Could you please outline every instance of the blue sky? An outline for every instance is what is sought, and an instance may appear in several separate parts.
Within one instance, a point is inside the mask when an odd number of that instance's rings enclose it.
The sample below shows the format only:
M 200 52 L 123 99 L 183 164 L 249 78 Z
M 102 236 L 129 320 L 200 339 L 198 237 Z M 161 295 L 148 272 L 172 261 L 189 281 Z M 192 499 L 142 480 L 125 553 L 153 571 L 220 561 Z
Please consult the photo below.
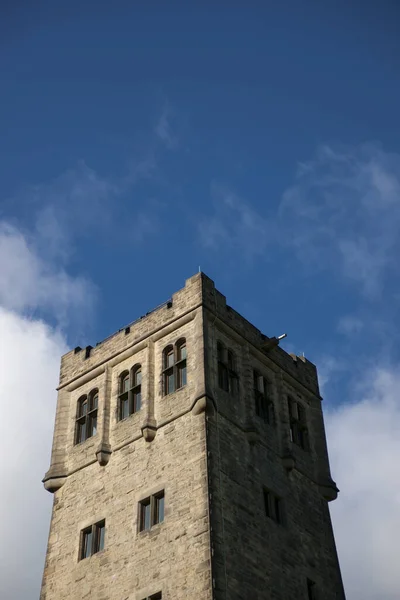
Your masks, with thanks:
M 45 444 L 38 460 L 38 480 L 47 467 L 59 351 L 74 345 L 92 345 L 168 298 L 201 266 L 234 307 L 269 336 L 289 333 L 284 348 L 306 356 L 319 365 L 332 452 L 332 470 L 343 493 L 332 512 L 349 600 L 391 598 L 400 584 L 395 566 L 388 576 L 383 566 L 373 581 L 361 580 L 360 565 L 375 564 L 377 556 L 364 554 L 364 548 L 395 526 L 398 504 L 391 504 L 390 518 L 377 532 L 368 530 L 357 548 L 345 536 L 360 497 L 358 491 L 369 485 L 373 500 L 365 517 L 350 534 L 356 539 L 380 503 L 397 496 L 389 476 L 380 484 L 386 495 L 375 498 L 369 453 L 361 464 L 358 450 L 363 438 L 383 440 L 381 460 L 397 451 L 397 432 L 392 429 L 399 412 L 395 391 L 400 378 L 398 338 L 399 310 L 400 142 L 398 132 L 398 108 L 400 104 L 400 9 L 396 2 L 335 2 L 297 1 L 238 3 L 116 2 L 42 3 L 40 8 L 24 1 L 7 7 L 0 21 L 0 74 L 2 84 L 0 122 L 0 302 L 3 312 L 3 338 L 16 335 L 35 354 L 34 338 L 40 328 L 45 356 L 52 356 L 54 382 L 46 371 L 51 418 L 43 435 Z M 10 371 L 10 388 L 20 360 L 16 349 Z M 357 488 L 349 465 L 364 477 Z M 32 580 L 36 581 L 42 565 L 32 565 Z M 378 547 L 380 555 L 390 554 L 389 542 Z M 38 491 L 38 505 L 46 501 Z M 18 469 L 27 468 L 22 457 Z M 382 471 L 378 459 L 375 474 Z

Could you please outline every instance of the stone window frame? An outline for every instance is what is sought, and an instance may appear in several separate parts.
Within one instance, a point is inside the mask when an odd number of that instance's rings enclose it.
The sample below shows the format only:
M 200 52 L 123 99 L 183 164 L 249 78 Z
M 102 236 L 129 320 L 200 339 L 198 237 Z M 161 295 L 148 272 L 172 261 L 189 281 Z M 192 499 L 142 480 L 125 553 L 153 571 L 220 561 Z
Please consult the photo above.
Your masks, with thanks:
M 142 395 L 141 391 L 142 373 L 141 364 L 137 363 L 129 370 L 127 369 L 118 375 L 118 402 L 117 421 L 123 421 L 133 414 L 138 413 L 142 406 Z M 126 390 L 124 386 L 125 381 L 128 381 L 128 387 Z M 127 414 L 125 414 L 124 406 L 127 406 Z
M 235 354 L 232 350 L 226 347 L 224 343 L 219 340 L 217 342 L 218 383 L 219 388 L 235 396 L 238 395 L 239 387 L 239 377 L 237 371 L 237 362 Z
M 80 534 L 79 551 L 79 561 L 86 559 L 103 550 L 105 545 L 106 523 L 106 519 L 103 519 L 81 530 Z M 88 553 L 87 546 L 87 542 L 90 535 L 90 548 Z
M 280 525 L 285 525 L 286 521 L 285 516 L 285 511 L 283 498 L 270 489 L 271 488 L 264 487 L 263 492 L 264 512 L 267 517 L 276 523 Z
M 97 434 L 97 418 L 98 414 L 99 392 L 98 388 L 95 388 L 87 394 L 80 396 L 77 402 L 77 406 L 75 424 L 74 444 L 77 445 L 84 442 Z
M 288 404 L 289 418 L 290 438 L 291 442 L 297 445 L 305 451 L 309 452 L 310 448 L 309 433 L 308 429 L 306 409 L 303 403 L 296 400 L 290 395 L 287 396 Z
M 163 523 L 165 519 L 165 489 L 162 489 L 141 499 L 138 503 L 138 515 L 137 519 L 138 527 L 138 533 L 141 533 L 149 531 L 155 526 Z M 149 507 L 149 525 L 146 527 L 146 511 Z M 160 505 L 162 505 L 162 515 L 160 518 Z
M 187 345 L 185 337 L 181 337 L 173 344 L 169 344 L 163 349 L 162 360 L 163 397 L 176 392 L 186 386 L 187 382 Z
M 253 369 L 253 388 L 255 412 L 257 416 L 270 425 L 275 425 L 276 421 L 275 404 L 273 398 L 273 393 L 272 391 L 273 385 L 270 379 L 266 377 L 257 369 Z

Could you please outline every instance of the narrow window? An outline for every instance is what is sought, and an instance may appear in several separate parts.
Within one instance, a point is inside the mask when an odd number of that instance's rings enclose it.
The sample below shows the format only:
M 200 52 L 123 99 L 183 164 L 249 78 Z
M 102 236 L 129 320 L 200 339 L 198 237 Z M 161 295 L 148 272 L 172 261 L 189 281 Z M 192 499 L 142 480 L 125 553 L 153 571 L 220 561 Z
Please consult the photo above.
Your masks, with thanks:
M 82 532 L 82 537 L 81 554 L 80 559 L 88 558 L 91 555 L 92 551 L 92 527 L 88 528 Z
M 143 531 L 148 530 L 155 525 L 164 521 L 164 491 L 160 491 L 160 492 L 149 497 L 139 502 L 139 531 Z
M 282 499 L 275 494 L 269 490 L 264 489 L 264 505 L 266 516 L 275 521 L 276 523 L 283 524 L 284 520 Z
M 164 386 L 164 395 L 167 395 L 175 391 L 175 384 L 174 361 L 174 351 L 173 346 L 168 346 L 164 351 L 164 368 L 163 372 Z
M 290 438 L 292 442 L 300 446 L 304 450 L 309 451 L 310 448 L 309 443 L 309 439 L 305 408 L 301 404 L 290 397 L 288 397 L 289 418 L 290 432 Z
M 228 365 L 229 387 L 229 391 L 234 395 L 238 395 L 238 378 L 236 370 L 236 362 L 235 357 L 232 351 L 228 350 Z
M 138 366 L 133 369 L 132 376 L 132 384 L 133 384 L 130 402 L 131 406 L 130 407 L 130 415 L 140 410 L 141 406 L 141 368 L 142 367 Z
M 147 597 L 142 600 L 162 600 L 162 594 L 163 593 L 159 592 L 155 594 Z
M 220 388 L 226 391 L 229 391 L 229 379 L 226 356 L 226 351 L 223 345 L 219 342 L 217 346 L 218 364 L 218 383 Z
M 97 433 L 97 422 L 98 400 L 98 391 L 93 389 L 88 396 L 83 396 L 78 400 L 75 433 L 75 444 L 78 444 L 93 436 Z
M 139 517 L 139 530 L 144 531 L 150 529 L 151 525 L 151 499 L 150 497 L 140 502 L 139 511 L 140 512 Z
M 98 552 L 104 549 L 105 533 L 105 523 L 104 521 L 100 523 L 98 523 L 95 527 L 95 536 L 94 553 Z
M 119 420 L 122 420 L 129 416 L 129 398 L 130 380 L 130 376 L 128 370 L 120 375 L 119 390 Z
M 87 396 L 82 396 L 78 401 L 77 413 L 76 428 L 76 436 L 75 443 L 78 444 L 86 440 L 86 431 L 87 411 L 88 407 Z
M 94 436 L 97 432 L 97 421 L 98 399 L 98 393 L 96 389 L 89 394 L 89 404 L 88 421 L 87 438 Z
M 234 354 L 231 350 L 226 349 L 220 341 L 217 344 L 218 372 L 218 384 L 220 388 L 234 395 L 237 395 L 239 390 L 239 382 L 236 370 L 236 362 Z
M 163 385 L 164 395 L 170 394 L 185 386 L 187 382 L 187 351 L 185 339 L 180 339 L 175 345 L 175 347 L 171 345 L 164 349 L 163 354 Z
M 185 340 L 182 340 L 177 343 L 176 348 L 177 360 L 176 364 L 177 370 L 177 389 L 178 389 L 186 385 L 187 379 L 186 354 L 186 344 Z
M 140 365 L 137 365 L 131 369 L 131 372 L 127 371 L 123 372 L 120 376 L 119 383 L 119 402 L 118 417 L 120 421 L 140 410 L 142 401 L 141 390 L 141 369 Z
M 308 600 L 317 600 L 316 590 L 316 586 L 315 582 L 309 579 L 307 579 L 307 591 L 308 597 L 307 595 Z
M 270 382 L 256 371 L 253 371 L 254 389 L 255 409 L 257 417 L 258 416 L 267 423 L 273 425 L 275 422 L 275 415 L 272 388 Z
M 79 558 L 81 560 L 87 558 L 96 553 L 104 549 L 105 537 L 105 522 L 104 520 L 84 529 L 81 533 L 80 551 Z
M 154 509 L 154 516 L 153 518 L 154 524 L 160 523 L 164 521 L 164 493 L 163 491 L 158 494 L 154 496 L 153 511 Z

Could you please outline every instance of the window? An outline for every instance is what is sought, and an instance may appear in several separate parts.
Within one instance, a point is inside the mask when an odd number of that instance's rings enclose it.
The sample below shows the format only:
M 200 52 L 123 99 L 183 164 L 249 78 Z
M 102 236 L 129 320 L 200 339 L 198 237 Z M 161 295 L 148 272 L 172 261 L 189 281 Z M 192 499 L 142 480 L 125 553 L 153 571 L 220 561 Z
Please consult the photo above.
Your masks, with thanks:
M 128 371 L 123 372 L 120 376 L 119 387 L 119 420 L 123 420 L 132 414 L 139 411 L 141 407 L 141 369 L 140 365 L 137 365 L 132 368 L 130 372 Z
M 317 600 L 316 589 L 316 583 L 309 579 L 307 579 L 307 600 Z
M 283 508 L 283 504 L 282 499 L 272 492 L 270 490 L 264 489 L 264 504 L 266 516 L 275 521 L 276 523 L 283 524 L 284 520 Z
M 155 594 L 147 597 L 142 600 L 162 600 L 162 594 L 163 593 L 159 592 Z
M 236 396 L 238 392 L 238 376 L 236 370 L 236 363 L 234 354 L 231 350 L 227 350 L 221 342 L 217 342 L 218 375 L 218 384 L 220 388 Z
M 187 382 L 187 352 L 185 339 L 181 339 L 174 346 L 170 345 L 165 348 L 163 352 L 163 377 L 164 395 L 168 395 L 185 386 Z
M 79 560 L 85 559 L 98 552 L 104 549 L 105 535 L 105 522 L 104 520 L 85 529 L 81 533 Z
M 271 425 L 275 423 L 275 415 L 271 383 L 256 371 L 253 371 L 254 388 L 255 408 L 256 414 L 267 423 L 271 424 Z
M 82 396 L 78 401 L 77 410 L 75 436 L 75 444 L 78 444 L 93 436 L 97 433 L 97 421 L 98 399 L 98 389 L 91 391 L 89 395 Z
M 301 404 L 290 397 L 288 397 L 290 432 L 290 438 L 292 442 L 298 445 L 303 449 L 307 451 L 309 450 L 309 438 L 307 425 L 305 408 Z
M 164 521 L 164 490 L 139 502 L 139 531 L 149 530 L 153 526 Z

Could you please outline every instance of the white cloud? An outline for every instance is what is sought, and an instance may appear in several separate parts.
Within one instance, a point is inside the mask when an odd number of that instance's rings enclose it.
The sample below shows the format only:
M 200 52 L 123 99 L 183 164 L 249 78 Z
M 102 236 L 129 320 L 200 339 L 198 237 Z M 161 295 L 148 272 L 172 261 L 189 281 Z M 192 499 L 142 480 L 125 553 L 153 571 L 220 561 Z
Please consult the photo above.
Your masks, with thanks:
M 279 227 L 288 234 L 282 237 L 299 251 L 299 256 L 312 265 L 335 271 L 356 283 L 367 296 L 378 296 L 398 265 L 395 258 L 400 251 L 400 238 L 398 234 L 400 226 L 400 156 L 386 153 L 374 143 L 356 147 L 336 150 L 328 146 L 320 147 L 314 160 L 299 166 L 295 184 L 284 193 L 279 212 Z
M 214 185 L 212 191 L 214 206 L 213 215 L 201 218 L 198 230 L 200 241 L 204 247 L 214 251 L 228 249 L 237 256 L 245 254 L 249 258 L 260 256 L 268 257 L 270 247 L 276 253 L 279 247 L 289 248 L 304 265 L 315 273 L 316 269 L 327 270 L 354 283 L 368 297 L 377 298 L 387 284 L 393 285 L 393 273 L 398 272 L 397 257 L 400 252 L 400 156 L 386 153 L 374 143 L 357 147 L 336 149 L 321 145 L 312 161 L 299 164 L 294 184 L 285 191 L 276 212 L 267 218 L 249 202 L 242 199 L 230 189 Z
M 26 600 L 38 597 L 47 543 L 52 497 L 44 490 L 41 480 L 49 465 L 52 434 L 53 430 L 60 357 L 66 350 L 65 339 L 42 322 L 30 320 L 0 307 L 0 409 L 2 417 L 0 421 L 0 453 L 2 457 L 0 469 L 1 488 L 0 501 L 0 597 L 4 600 Z
M 354 315 L 347 315 L 340 318 L 338 322 L 337 328 L 339 332 L 345 335 L 350 336 L 360 333 L 364 328 L 364 321 L 360 318 Z
M 390 369 L 376 369 L 353 389 L 353 402 L 325 412 L 328 441 L 332 472 L 341 490 L 338 499 L 330 505 L 343 577 L 348 600 L 394 600 L 399 597 L 400 581 L 400 572 L 398 568 L 398 532 L 400 528 L 400 483 L 397 473 L 400 450 L 400 405 L 398 391 L 400 387 L 400 367 Z
M 20 313 L 33 311 L 37 309 L 44 311 L 49 311 L 61 321 L 65 321 L 67 314 L 72 310 L 83 307 L 89 312 L 92 306 L 94 288 L 91 283 L 82 277 L 72 278 L 63 267 L 58 266 L 57 262 L 45 260 L 40 256 L 35 243 L 27 241 L 29 236 L 25 236 L 15 227 L 5 222 L 0 222 L 0 305 L 6 308 Z
M 161 114 L 155 126 L 154 130 L 157 136 L 166 147 L 171 150 L 176 148 L 178 144 L 178 140 L 173 130 L 171 121 L 173 116 L 171 109 L 167 103 L 165 103 Z
M 212 250 L 219 250 L 226 249 L 234 252 L 236 257 L 238 252 L 243 258 L 249 260 L 264 253 L 267 247 L 275 237 L 274 226 L 264 218 L 245 201 L 228 188 L 218 184 L 213 184 L 211 191 L 214 202 L 215 214 L 211 217 L 205 217 L 200 220 L 198 227 L 200 241 L 205 248 Z
M 69 275 L 65 267 L 65 255 L 45 251 L 49 230 L 41 236 L 37 229 L 33 234 L 1 220 L 0 225 L 0 373 L 0 452 L 3 459 L 0 466 L 1 491 L 0 498 L 0 597 L 5 600 L 28 600 L 39 595 L 50 520 L 51 496 L 44 490 L 41 481 L 49 466 L 60 358 L 67 349 L 65 338 L 58 330 L 42 321 L 38 315 L 44 315 L 54 323 L 65 326 L 70 324 L 76 313 L 82 318 L 93 303 L 93 286 L 87 280 Z M 67 235 L 60 222 L 56 221 L 56 229 Z

